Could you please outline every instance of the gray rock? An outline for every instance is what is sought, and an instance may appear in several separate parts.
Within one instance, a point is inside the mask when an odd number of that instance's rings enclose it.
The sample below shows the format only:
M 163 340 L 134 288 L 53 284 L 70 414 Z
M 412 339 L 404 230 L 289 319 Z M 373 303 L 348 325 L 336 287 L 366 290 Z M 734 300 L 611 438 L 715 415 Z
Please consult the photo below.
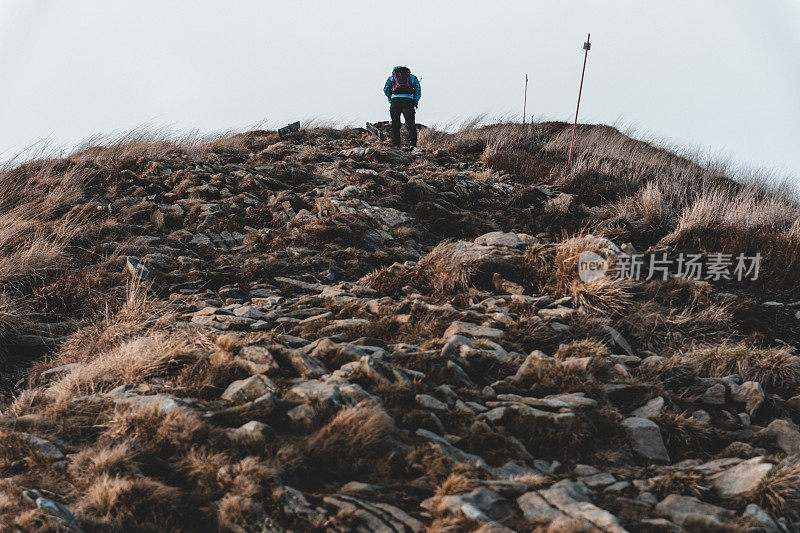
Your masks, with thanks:
M 73 513 L 64 505 L 55 501 L 45 497 L 37 490 L 31 490 L 27 495 L 33 499 L 38 509 L 45 513 L 55 517 L 61 525 L 69 529 L 78 529 L 78 524 Z
M 286 515 L 291 516 L 298 516 L 310 522 L 320 517 L 320 514 L 318 511 L 312 508 L 310 503 L 302 492 L 289 486 L 282 486 L 272 493 L 275 498 L 283 503 L 283 510 Z
M 316 411 L 312 405 L 308 404 L 301 404 L 287 411 L 286 415 L 296 427 L 306 430 L 312 428 L 316 415 Z
M 501 338 L 505 336 L 505 332 L 496 328 L 459 321 L 454 321 L 447 329 L 442 337 L 448 339 L 455 335 L 461 335 L 473 337 Z
M 632 444 L 634 451 L 641 456 L 650 460 L 668 463 L 670 460 L 669 456 L 661 436 L 659 426 L 650 420 L 645 418 L 637 417 L 631 417 L 624 420 L 622 424 Z
M 221 396 L 224 399 L 235 403 L 239 403 L 254 400 L 268 393 L 274 393 L 278 391 L 277 387 L 270 379 L 263 375 L 256 375 L 243 380 L 239 380 L 231 383 Z
M 781 529 L 768 513 L 762 508 L 756 504 L 750 503 L 746 508 L 743 514 L 743 517 L 752 521 L 753 525 L 762 533 L 781 533 Z
M 273 429 L 268 425 L 256 420 L 253 420 L 235 429 L 228 430 L 228 434 L 233 441 L 241 443 L 252 443 L 257 444 L 264 443 L 274 435 Z
M 566 516 L 562 512 L 549 504 L 535 491 L 523 494 L 517 498 L 517 504 L 526 520 L 537 522 L 550 522 L 561 516 Z
M 522 419 L 528 419 L 530 423 L 535 424 L 537 420 L 547 419 L 557 423 L 563 423 L 575 418 L 575 414 L 571 412 L 553 412 L 541 410 L 524 404 L 517 404 L 515 403 L 494 408 L 480 416 L 494 423 L 499 423 L 507 413 L 512 413 Z M 487 402 L 487 405 L 492 406 L 500 402 Z
M 660 414 L 664 407 L 665 401 L 663 397 L 659 396 L 650 400 L 644 405 L 631 412 L 631 416 L 635 417 L 648 418 L 648 419 L 656 416 Z
M 241 360 L 250 368 L 258 369 L 257 373 L 262 374 L 274 372 L 280 369 L 279 365 L 266 347 L 251 345 L 242 347 L 239 352 L 239 360 Z
M 614 343 L 625 351 L 628 355 L 633 356 L 635 355 L 631 346 L 625 338 L 615 329 L 609 325 L 604 325 L 603 327 L 607 333 L 609 337 Z
M 573 473 L 578 476 L 591 476 L 600 473 L 600 470 L 593 466 L 584 464 L 577 464 L 573 469 Z
M 711 418 L 710 414 L 706 411 L 701 409 L 697 409 L 692 413 L 691 417 L 703 424 L 707 425 L 711 422 Z
M 54 367 L 42 372 L 41 377 L 46 380 L 52 380 L 57 379 L 61 377 L 75 369 L 79 368 L 83 366 L 81 363 L 70 363 L 68 364 L 62 365 Z
M 291 350 L 288 354 L 290 362 L 292 365 L 304 378 L 311 379 L 320 377 L 328 373 L 327 369 L 325 367 L 319 360 L 312 356 L 304 353 L 298 350 Z
M 346 149 L 340 152 L 340 155 L 347 157 L 363 157 L 370 154 L 375 151 L 371 148 L 355 147 L 354 148 Z
M 671 494 L 664 498 L 655 508 L 656 514 L 663 516 L 680 526 L 692 531 L 712 530 L 721 525 L 722 520 L 732 517 L 734 513 L 727 509 L 703 502 L 694 497 Z
M 249 319 L 268 321 L 270 317 L 265 313 L 252 306 L 243 306 L 233 310 L 234 315 L 242 317 L 251 318 Z
M 742 462 L 742 459 L 734 457 L 729 458 L 723 458 L 717 459 L 692 467 L 692 470 L 706 475 L 710 475 L 718 473 Z
M 268 393 L 256 399 L 242 404 L 235 405 L 214 411 L 206 412 L 203 417 L 215 419 L 216 418 L 223 418 L 229 416 L 236 416 L 244 418 L 249 417 L 257 417 L 267 416 L 273 413 L 279 402 L 278 398 L 273 393 Z
M 508 519 L 511 515 L 511 508 L 509 502 L 495 492 L 485 487 L 481 486 L 467 494 L 446 496 L 441 499 L 440 509 L 447 509 L 453 512 L 459 512 L 468 518 L 483 523 Z
M 334 506 L 345 512 L 354 516 L 365 524 L 366 529 L 359 528 L 355 531 L 366 531 L 378 533 L 393 533 L 409 530 L 414 533 L 421 533 L 424 529 L 424 524 L 398 508 L 384 503 L 369 502 L 351 496 L 341 495 L 336 497 L 329 496 L 322 499 L 326 504 Z
M 555 308 L 551 308 L 541 309 L 537 311 L 538 316 L 542 318 L 547 320 L 560 319 L 566 319 L 572 316 L 577 312 L 575 309 L 566 307 L 557 307 Z
M 711 477 L 712 483 L 719 495 L 724 498 L 728 498 L 741 495 L 755 489 L 766 475 L 772 470 L 773 464 L 766 462 L 764 457 L 759 456 L 742 462 L 735 466 L 717 474 Z
M 178 409 L 188 410 L 192 410 L 185 401 L 168 394 L 164 394 L 160 393 L 151 395 L 142 395 L 129 393 L 122 391 L 112 391 L 106 394 L 113 399 L 116 404 L 122 404 L 131 406 L 137 408 L 144 408 L 152 406 L 157 406 L 161 411 L 166 413 Z
M 437 411 L 449 411 L 447 404 L 429 395 L 425 394 L 418 394 L 415 398 L 417 403 L 421 406 L 425 408 Z
M 726 396 L 726 386 L 720 383 L 717 383 L 706 390 L 706 392 L 702 395 L 701 400 L 706 404 L 718 406 L 725 404 Z
M 643 519 L 640 523 L 647 528 L 645 531 L 651 531 L 663 533 L 685 533 L 686 530 L 670 521 L 663 518 L 655 518 L 653 519 Z
M 761 406 L 765 398 L 764 392 L 761 386 L 758 382 L 751 381 L 747 381 L 740 386 L 732 389 L 732 398 L 736 401 L 741 402 L 746 404 L 745 408 L 747 413 L 751 415 Z
M 366 496 L 371 495 L 377 492 L 381 489 L 381 486 L 355 481 L 351 481 L 342 486 L 338 491 L 342 494 L 354 496 Z
M 287 394 L 288 398 L 307 402 L 318 401 L 332 405 L 336 407 L 341 407 L 351 402 L 343 394 L 337 384 L 318 380 L 306 380 L 292 387 Z
M 549 366 L 558 364 L 554 358 L 550 357 L 538 350 L 535 350 L 530 353 L 514 375 L 511 381 L 518 382 L 528 377 L 534 376 L 538 374 L 540 370 Z
M 126 268 L 133 278 L 140 281 L 149 286 L 152 284 L 152 274 L 149 268 L 145 265 L 135 256 L 126 256 Z
M 492 232 L 479 236 L 474 241 L 475 244 L 483 246 L 503 246 L 513 248 L 526 246 L 526 242 L 515 233 L 497 232 Z
M 768 436 L 775 438 L 777 445 L 788 455 L 800 455 L 800 428 L 791 421 L 786 419 L 780 419 L 772 421 L 765 429 L 758 432 L 758 435 Z
M 551 505 L 570 517 L 589 522 L 603 531 L 614 533 L 622 533 L 626 532 L 614 515 L 594 505 L 589 499 L 590 491 L 585 485 L 565 479 L 544 490 L 539 491 L 540 495 Z
M 609 493 L 618 493 L 622 492 L 630 487 L 631 487 L 631 483 L 627 481 L 619 481 L 604 488 L 602 492 Z
M 577 480 L 590 488 L 597 488 L 602 487 L 613 484 L 617 481 L 613 475 L 609 473 L 600 473 L 589 476 L 582 476 Z
M 22 432 L 18 434 L 27 439 L 40 450 L 42 454 L 52 461 L 58 461 L 64 459 L 65 457 L 64 453 L 54 444 L 50 441 L 27 433 Z
M 470 533 L 516 533 L 515 531 L 496 522 L 491 522 L 482 525 L 476 529 Z

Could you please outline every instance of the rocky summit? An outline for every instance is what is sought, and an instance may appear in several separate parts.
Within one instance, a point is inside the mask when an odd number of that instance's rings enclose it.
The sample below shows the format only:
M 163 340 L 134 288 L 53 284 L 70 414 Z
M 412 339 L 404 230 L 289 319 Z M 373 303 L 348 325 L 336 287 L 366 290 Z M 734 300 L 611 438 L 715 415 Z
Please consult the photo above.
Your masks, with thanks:
M 570 127 L 562 123 L 474 127 L 452 134 L 423 128 L 418 149 L 398 150 L 365 129 L 308 128 L 285 136 L 262 130 L 194 144 L 135 137 L 5 169 L 0 177 L 0 301 L 4 399 L 0 427 L 0 525 L 7 531 L 230 531 L 241 532 L 606 531 L 800 531 L 800 379 L 796 203 L 782 193 L 732 181 L 725 175 L 601 126 L 582 126 L 575 165 L 565 168 Z M 673 258 L 685 253 L 764 256 L 759 277 L 742 281 L 734 276 L 616 278 L 612 272 L 632 256 Z M 578 256 L 588 250 L 613 268 L 599 279 L 581 280 Z M 770 215 L 770 224 L 751 222 L 744 212 Z

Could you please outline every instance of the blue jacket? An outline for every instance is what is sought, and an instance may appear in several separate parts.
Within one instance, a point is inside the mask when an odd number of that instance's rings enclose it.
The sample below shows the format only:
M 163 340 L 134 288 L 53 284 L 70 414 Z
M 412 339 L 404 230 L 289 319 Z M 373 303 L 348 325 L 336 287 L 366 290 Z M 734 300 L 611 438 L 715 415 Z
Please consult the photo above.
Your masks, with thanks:
M 414 94 L 391 94 L 391 87 L 393 80 L 393 76 L 390 76 L 387 80 L 384 87 L 384 92 L 387 98 L 391 101 L 391 99 L 401 97 L 414 99 L 415 106 L 417 106 L 421 96 L 421 87 L 419 81 L 416 76 L 412 74 L 410 77 L 412 83 L 414 87 Z

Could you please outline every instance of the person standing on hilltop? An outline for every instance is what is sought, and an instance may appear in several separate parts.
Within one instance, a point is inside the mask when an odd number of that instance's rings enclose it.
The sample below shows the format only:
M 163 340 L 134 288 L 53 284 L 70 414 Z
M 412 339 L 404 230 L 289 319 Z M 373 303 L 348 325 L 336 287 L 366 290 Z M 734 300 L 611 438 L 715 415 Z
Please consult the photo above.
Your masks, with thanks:
M 392 74 L 387 80 L 384 87 L 384 92 L 390 103 L 390 114 L 392 126 L 392 143 L 396 146 L 400 146 L 401 142 L 400 129 L 400 116 L 403 115 L 411 146 L 415 148 L 417 141 L 417 130 L 415 120 L 415 110 L 421 97 L 421 86 L 416 76 L 412 74 L 409 68 L 404 66 L 398 66 L 393 69 Z

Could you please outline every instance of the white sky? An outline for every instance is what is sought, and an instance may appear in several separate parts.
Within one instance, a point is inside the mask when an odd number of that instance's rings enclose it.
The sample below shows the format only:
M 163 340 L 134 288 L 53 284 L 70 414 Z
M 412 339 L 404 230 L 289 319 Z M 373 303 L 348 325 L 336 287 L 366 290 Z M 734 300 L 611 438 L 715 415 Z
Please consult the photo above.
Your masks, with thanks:
M 417 121 L 430 125 L 449 126 L 479 114 L 520 117 L 525 73 L 529 74 L 528 115 L 572 121 L 586 33 L 593 33 L 581 108 L 581 121 L 636 127 L 638 135 L 711 151 L 715 156 L 800 177 L 800 3 L 796 0 L 646 0 L 396 1 L 219 1 L 0 0 L 0 159 L 5 160 L 39 140 L 54 148 L 67 149 L 97 133 L 118 133 L 137 128 L 170 128 L 178 133 L 197 129 L 201 134 L 262 124 L 273 129 L 295 120 L 316 117 L 354 124 L 388 119 L 388 108 L 381 89 L 394 64 L 408 64 L 421 79 L 423 94 Z

